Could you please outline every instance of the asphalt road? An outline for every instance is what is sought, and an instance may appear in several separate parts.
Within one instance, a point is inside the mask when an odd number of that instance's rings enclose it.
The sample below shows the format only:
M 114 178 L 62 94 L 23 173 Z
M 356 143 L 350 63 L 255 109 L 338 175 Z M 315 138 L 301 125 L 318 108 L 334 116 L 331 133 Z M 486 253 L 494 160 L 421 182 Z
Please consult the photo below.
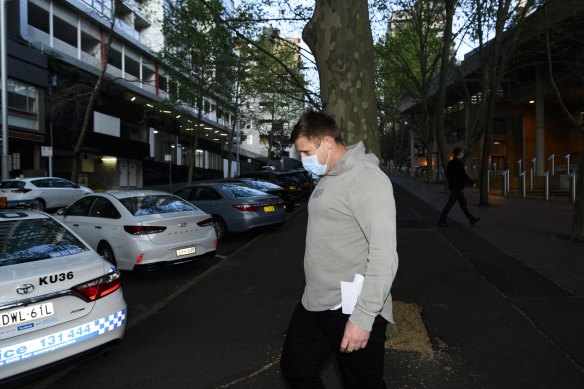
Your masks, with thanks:
M 225 302 L 232 301 L 230 290 L 253 288 L 253 284 L 233 286 L 237 281 L 237 267 L 251 265 L 256 262 L 256 257 L 270 256 L 272 260 L 282 261 L 303 253 L 305 228 L 305 206 L 299 206 L 294 212 L 287 215 L 288 221 L 282 226 L 262 229 L 228 236 L 219 243 L 216 257 L 147 272 L 123 272 L 123 289 L 128 308 L 128 321 L 124 340 L 104 353 L 93 356 L 27 385 L 28 389 L 55 388 L 161 388 L 161 381 L 172 375 L 174 387 L 216 387 L 221 382 L 231 381 L 233 377 L 231 366 L 221 372 L 214 367 L 230 359 L 229 353 L 222 351 L 234 345 L 230 336 L 222 338 L 221 320 L 242 320 L 237 317 L 222 319 L 222 315 L 229 315 L 229 305 L 219 309 L 222 314 L 208 313 L 226 302 L 219 303 L 207 287 L 197 288 L 197 284 L 206 278 L 210 278 L 211 288 L 219 289 Z M 298 249 L 272 256 L 273 250 L 282 251 L 282 238 Z M 263 366 L 267 361 L 262 357 L 256 361 L 248 360 L 249 366 L 245 371 Z M 209 363 L 205 366 L 200 363 L 185 366 L 185 361 L 192 360 L 194 355 Z M 194 322 L 201 323 L 201 314 L 205 320 L 205 326 L 190 326 Z M 275 349 L 268 359 L 279 357 L 279 349 Z M 277 344 L 283 339 L 281 330 L 277 335 Z M 257 276 L 264 276 L 263 269 L 258 269 Z M 217 339 L 222 343 L 222 347 L 216 347 Z M 213 273 L 213 277 L 206 277 L 207 273 Z M 240 280 L 245 284 L 253 280 Z M 301 279 L 302 274 L 298 273 L 296 278 Z M 204 295 L 195 295 L 201 290 Z M 189 302 L 194 297 L 199 301 Z M 231 359 L 231 363 L 240 363 Z M 275 242 L 274 236 L 280 237 Z
M 406 315 L 396 317 L 397 348 L 387 347 L 385 363 L 385 378 L 389 388 L 511 388 L 515 389 L 584 388 L 584 343 L 581 331 L 584 326 L 584 303 L 581 298 L 564 289 L 481 237 L 474 230 L 488 227 L 487 223 L 475 227 L 453 222 L 450 228 L 436 227 L 440 211 L 396 185 L 397 228 L 400 268 L 392 289 L 395 301 L 418 310 L 417 320 L 422 328 L 410 339 L 404 339 L 405 329 L 415 327 Z M 302 262 L 306 229 L 306 207 L 301 207 L 291 214 L 284 226 L 247 236 L 232 237 L 220 246 L 221 257 L 154 273 L 125 275 L 124 286 L 130 308 L 126 338 L 107 355 L 94 358 L 37 383 L 33 388 L 196 388 L 263 389 L 286 388 L 279 371 L 279 359 L 289 318 L 302 293 L 304 282 Z M 326 363 L 322 377 L 328 389 L 341 388 L 334 363 Z M 428 344 L 429 353 L 421 352 L 418 346 Z

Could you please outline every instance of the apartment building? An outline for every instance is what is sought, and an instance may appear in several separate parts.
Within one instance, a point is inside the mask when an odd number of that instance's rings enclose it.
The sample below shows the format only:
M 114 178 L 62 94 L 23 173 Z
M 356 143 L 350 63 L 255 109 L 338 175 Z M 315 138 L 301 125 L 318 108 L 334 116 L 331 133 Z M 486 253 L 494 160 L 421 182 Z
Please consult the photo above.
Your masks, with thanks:
M 234 116 L 228 108 L 229 102 L 221 101 L 215 96 L 205 97 L 205 110 L 200 121 L 195 120 L 199 115 L 195 107 L 184 104 L 167 109 L 160 108 L 168 101 L 172 81 L 156 56 L 164 44 L 161 24 L 163 8 L 162 1 L 151 1 L 143 6 L 131 0 L 116 1 L 114 10 L 112 0 L 21 0 L 7 3 L 8 49 L 8 81 L 9 173 L 12 177 L 50 174 L 70 178 L 74 150 L 84 119 L 84 102 L 94 86 L 103 65 L 107 63 L 104 80 L 89 119 L 88 131 L 81 146 L 80 173 L 74 180 L 98 190 L 119 187 L 140 187 L 146 184 L 165 183 L 170 179 L 177 181 L 185 177 L 186 166 L 191 150 L 181 144 L 180 131 L 197 130 L 200 134 L 195 152 L 195 179 L 222 176 L 227 171 L 225 158 L 230 149 L 227 140 Z M 107 36 L 113 25 L 114 35 L 109 46 Z M 53 157 L 44 156 L 49 146 Z M 246 159 L 256 158 L 255 154 L 247 154 Z

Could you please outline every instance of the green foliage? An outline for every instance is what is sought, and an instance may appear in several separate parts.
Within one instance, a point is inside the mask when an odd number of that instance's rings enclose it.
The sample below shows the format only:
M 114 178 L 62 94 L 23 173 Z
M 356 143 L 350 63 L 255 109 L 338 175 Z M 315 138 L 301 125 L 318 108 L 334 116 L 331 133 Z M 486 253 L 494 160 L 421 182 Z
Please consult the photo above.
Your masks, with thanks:
M 427 143 L 432 132 L 429 126 L 430 100 L 430 90 L 433 80 L 437 77 L 440 66 L 440 57 L 442 45 L 441 29 L 443 22 L 443 10 L 436 2 L 417 0 L 403 0 L 396 3 L 398 11 L 394 12 L 388 32 L 376 45 L 376 86 L 380 116 L 382 144 L 382 156 L 386 159 L 399 160 L 407 155 L 407 142 L 409 129 L 413 128 Z M 421 113 L 417 116 L 409 116 L 406 121 L 413 122 L 407 129 L 404 124 L 407 118 L 401 118 L 397 107 L 409 98 L 413 98 L 421 102 Z
M 165 44 L 161 59 L 168 67 L 172 80 L 171 97 L 176 101 L 189 103 L 201 109 L 203 96 L 215 94 L 226 96 L 230 95 L 233 80 L 229 76 L 230 67 L 233 62 L 233 38 L 229 31 L 219 20 L 224 11 L 221 1 L 217 0 L 211 0 L 202 2 L 197 0 L 177 0 L 166 3 L 163 31 L 165 36 Z
M 242 82 L 243 95 L 247 97 L 248 103 L 242 113 L 242 120 L 257 128 L 264 138 L 270 149 L 272 145 L 282 149 L 287 146 L 290 131 L 289 122 L 297 118 L 303 109 L 304 93 L 304 78 L 302 72 L 302 63 L 299 51 L 298 42 L 281 37 L 277 29 L 264 29 L 263 34 L 252 44 L 246 44 L 241 47 L 240 54 L 245 60 L 248 65 L 246 69 L 246 77 Z

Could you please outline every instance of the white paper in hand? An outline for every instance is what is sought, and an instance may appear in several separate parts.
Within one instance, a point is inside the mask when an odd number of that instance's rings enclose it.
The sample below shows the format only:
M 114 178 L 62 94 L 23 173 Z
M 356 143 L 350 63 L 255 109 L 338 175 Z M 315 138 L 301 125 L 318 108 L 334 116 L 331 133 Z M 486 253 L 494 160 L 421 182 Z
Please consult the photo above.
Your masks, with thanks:
M 343 314 L 352 314 L 353 311 L 356 305 L 357 300 L 361 292 L 364 280 L 364 276 L 356 273 L 352 282 L 341 281 L 342 310 Z

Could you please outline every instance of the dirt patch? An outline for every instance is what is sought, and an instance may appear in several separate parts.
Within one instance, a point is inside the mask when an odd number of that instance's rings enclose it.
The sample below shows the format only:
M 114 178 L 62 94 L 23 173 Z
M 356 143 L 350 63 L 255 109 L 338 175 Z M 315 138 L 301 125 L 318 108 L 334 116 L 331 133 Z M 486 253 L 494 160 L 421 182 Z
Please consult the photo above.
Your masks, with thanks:
M 397 301 L 393 301 L 393 312 L 395 324 L 388 326 L 387 335 L 388 339 L 385 344 L 386 349 L 401 351 L 410 351 L 420 353 L 425 358 L 432 359 L 434 355 L 432 348 L 425 326 L 421 317 L 421 308 L 416 304 Z

